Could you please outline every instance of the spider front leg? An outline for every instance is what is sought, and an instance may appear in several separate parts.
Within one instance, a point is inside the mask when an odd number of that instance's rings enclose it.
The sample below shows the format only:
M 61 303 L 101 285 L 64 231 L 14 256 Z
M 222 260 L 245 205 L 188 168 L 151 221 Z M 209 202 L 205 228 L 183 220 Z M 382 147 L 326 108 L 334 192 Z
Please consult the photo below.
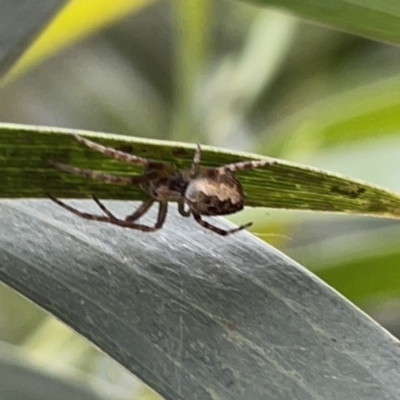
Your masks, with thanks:
M 76 134 L 71 134 L 77 141 L 94 150 L 113 158 L 130 163 L 142 166 L 146 168 L 155 169 L 162 169 L 165 164 L 161 162 L 143 158 L 132 154 L 120 151 L 114 148 L 104 146 Z
M 100 180 L 108 183 L 126 185 L 133 185 L 145 183 L 157 177 L 158 175 L 156 171 L 152 170 L 147 171 L 142 175 L 138 175 L 130 177 L 126 177 L 108 174 L 101 171 L 97 171 L 75 167 L 67 164 L 60 163 L 50 160 L 49 161 L 50 164 L 61 170 L 95 180 Z
M 195 221 L 205 228 L 210 230 L 220 235 L 224 236 L 232 234 L 249 227 L 252 225 L 252 222 L 245 224 L 233 229 L 229 230 L 224 230 L 213 225 L 201 219 L 201 215 L 196 213 L 193 213 L 193 218 L 194 216 Z

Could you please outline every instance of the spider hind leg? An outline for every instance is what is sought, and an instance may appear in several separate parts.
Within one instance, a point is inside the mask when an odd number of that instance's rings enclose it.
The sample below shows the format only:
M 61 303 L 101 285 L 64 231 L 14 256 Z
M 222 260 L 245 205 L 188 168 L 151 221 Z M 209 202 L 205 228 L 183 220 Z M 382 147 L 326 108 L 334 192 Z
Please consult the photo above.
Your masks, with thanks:
M 116 219 L 115 217 L 111 217 L 107 214 L 108 210 L 106 211 L 107 216 L 102 216 L 88 213 L 79 211 L 79 210 L 69 205 L 49 194 L 48 193 L 48 197 L 54 202 L 58 205 L 76 215 L 80 217 L 85 219 L 98 221 L 105 222 L 110 222 L 110 220 Z M 103 207 L 105 208 L 102 204 L 100 207 L 104 212 Z M 98 205 L 100 204 L 95 200 Z
M 165 222 L 167 211 L 168 206 L 166 202 L 159 202 L 159 210 L 157 220 L 155 226 L 149 226 L 141 224 L 137 224 L 130 220 L 124 220 L 116 218 L 95 196 L 93 196 L 94 200 L 99 207 L 107 216 L 97 215 L 79 211 L 79 210 L 69 205 L 49 194 L 48 195 L 49 198 L 58 205 L 76 215 L 84 219 L 95 221 L 112 223 L 111 224 L 123 227 L 142 231 L 147 232 L 153 232 L 161 228 Z M 142 212 L 140 216 L 144 214 L 148 210 L 149 206 Z M 143 205 L 147 205 L 149 203 L 144 203 L 137 211 L 142 208 L 143 210 Z M 151 201 L 150 205 L 153 203 Z M 135 218 L 138 219 L 139 217 Z
M 255 169 L 275 165 L 277 161 L 273 159 L 269 159 L 265 160 L 251 160 L 238 162 L 221 166 L 222 167 L 210 168 L 215 173 L 221 175 L 229 171 L 233 172 L 243 170 L 248 170 Z
M 202 219 L 200 214 L 193 213 L 193 216 L 196 222 L 200 224 L 201 226 L 214 232 L 222 236 L 226 236 L 235 233 L 251 226 L 252 222 L 246 223 L 248 224 L 241 225 L 236 228 L 228 230 L 225 230 L 217 227 L 207 222 Z

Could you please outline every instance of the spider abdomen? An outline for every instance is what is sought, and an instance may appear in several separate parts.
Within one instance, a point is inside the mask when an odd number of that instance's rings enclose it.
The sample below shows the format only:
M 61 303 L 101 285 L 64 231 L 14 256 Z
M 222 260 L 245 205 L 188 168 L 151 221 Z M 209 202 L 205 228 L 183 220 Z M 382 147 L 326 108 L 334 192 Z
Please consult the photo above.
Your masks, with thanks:
M 185 193 L 185 199 L 191 210 L 196 213 L 207 216 L 220 215 L 224 215 L 234 213 L 243 209 L 244 203 L 243 189 L 240 183 L 232 173 L 212 177 L 199 177 L 191 181 L 188 186 Z

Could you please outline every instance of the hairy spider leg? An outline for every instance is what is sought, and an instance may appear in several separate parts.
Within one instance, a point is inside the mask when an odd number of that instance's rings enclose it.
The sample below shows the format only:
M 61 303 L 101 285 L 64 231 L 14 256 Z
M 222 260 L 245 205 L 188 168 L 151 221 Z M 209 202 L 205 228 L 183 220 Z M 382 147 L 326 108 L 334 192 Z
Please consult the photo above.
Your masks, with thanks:
M 249 227 L 252 225 L 252 222 L 246 223 L 248 224 L 241 225 L 236 228 L 229 230 L 224 230 L 213 225 L 201 219 L 201 215 L 193 212 L 193 216 L 196 222 L 200 224 L 201 226 L 214 232 L 220 235 L 224 236 L 232 234 Z
M 213 171 L 219 175 L 221 175 L 227 172 L 228 171 L 235 172 L 233 171 L 243 170 L 254 169 L 276 164 L 276 160 L 248 160 L 250 161 L 235 162 L 237 163 L 228 164 L 220 167 L 210 168 L 209 169 Z
M 164 167 L 166 163 L 150 160 L 117 150 L 113 148 L 104 146 L 94 142 L 76 134 L 71 134 L 75 139 L 81 143 L 94 150 L 106 155 L 119 160 L 138 165 L 151 169 L 160 169 Z
M 178 202 L 178 210 L 180 214 L 184 217 L 189 217 L 191 215 L 191 211 L 189 210 L 185 210 L 185 204 L 183 199 L 179 201 Z
M 92 197 L 95 202 L 102 211 L 111 219 L 119 219 L 113 215 L 104 205 L 95 195 L 92 195 Z
M 82 218 L 95 221 L 106 222 L 123 227 L 142 231 L 147 232 L 152 232 L 157 230 L 161 228 L 165 222 L 167 211 L 168 206 L 166 202 L 160 202 L 158 215 L 156 223 L 153 227 L 145 225 L 139 224 L 129 221 L 119 219 L 112 216 L 111 218 L 112 213 L 107 210 L 104 205 L 97 201 L 96 202 L 99 206 L 108 216 L 101 216 L 88 213 L 82 212 L 77 209 L 70 206 L 56 198 L 48 194 L 48 197 L 54 202 L 65 209 Z
M 123 220 L 127 221 L 132 222 L 138 219 L 146 213 L 153 204 L 155 201 L 154 199 L 150 199 L 147 201 L 142 203 L 136 211 L 129 215 Z M 117 219 L 105 206 L 96 196 L 92 195 L 93 199 L 102 211 L 112 219 Z
M 190 171 L 190 176 L 191 178 L 195 178 L 199 172 L 200 168 L 201 153 L 201 149 L 200 144 L 197 144 L 197 146 L 194 154 Z
M 101 180 L 109 183 L 127 185 L 131 185 L 140 184 L 156 178 L 158 175 L 156 171 L 149 171 L 142 175 L 134 176 L 129 178 L 125 177 L 108 174 L 100 171 L 96 171 L 85 169 L 80 168 L 69 165 L 56 162 L 52 161 L 49 161 L 50 164 L 56 167 L 61 170 L 95 180 Z
M 146 213 L 154 203 L 155 201 L 154 199 L 150 199 L 145 202 L 142 203 L 136 211 L 126 217 L 125 220 L 128 221 L 132 222 L 138 219 Z

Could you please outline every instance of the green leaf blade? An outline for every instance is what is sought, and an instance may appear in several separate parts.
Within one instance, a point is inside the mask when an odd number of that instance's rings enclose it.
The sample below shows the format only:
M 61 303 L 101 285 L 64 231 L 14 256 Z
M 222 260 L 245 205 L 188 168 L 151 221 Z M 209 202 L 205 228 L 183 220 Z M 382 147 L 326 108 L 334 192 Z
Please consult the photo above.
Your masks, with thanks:
M 279 8 L 283 8 L 305 19 L 309 20 L 351 33 L 356 34 L 376 40 L 393 43 L 400 43 L 400 3 L 392 0 L 367 0 L 363 1 L 343 0 L 336 0 L 334 1 L 326 0 L 247 0 L 247 2 L 260 5 L 275 6 Z
M 0 198 L 17 198 L 26 197 L 35 198 L 46 197 L 48 193 L 61 198 L 88 198 L 93 194 L 103 199 L 142 200 L 148 196 L 137 186 L 117 186 L 91 180 L 60 171 L 49 164 L 50 159 L 84 168 L 99 170 L 114 174 L 129 175 L 140 173 L 140 169 L 104 156 L 83 146 L 64 130 L 14 125 L 1 125 L 0 130 L 0 172 L 3 177 L 3 183 L 0 188 Z M 400 216 L 400 196 L 391 192 L 366 183 L 308 167 L 277 160 L 277 164 L 261 169 L 237 173 L 246 193 L 246 206 L 258 207 L 281 208 L 287 209 L 353 213 L 396 218 Z M 173 163 L 180 168 L 188 167 L 193 156 L 194 146 L 181 143 L 166 142 L 92 133 L 90 137 L 96 141 L 144 157 Z M 206 166 L 216 166 L 246 159 L 261 159 L 253 154 L 236 153 L 203 147 L 202 164 Z M 88 132 L 73 131 L 82 134 L 88 134 Z

